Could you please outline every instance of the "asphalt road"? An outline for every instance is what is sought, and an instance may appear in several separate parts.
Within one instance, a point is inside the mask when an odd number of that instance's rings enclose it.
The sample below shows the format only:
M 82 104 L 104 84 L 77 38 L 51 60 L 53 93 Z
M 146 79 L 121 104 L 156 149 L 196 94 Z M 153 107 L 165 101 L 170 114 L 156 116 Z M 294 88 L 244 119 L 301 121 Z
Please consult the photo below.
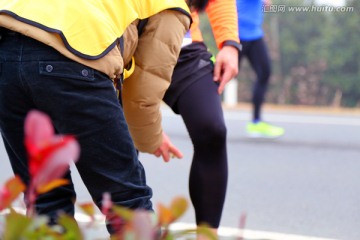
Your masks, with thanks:
M 326 238 L 331 239 L 358 240 L 360 236 L 360 115 L 332 114 L 296 111 L 277 111 L 265 110 L 264 115 L 266 121 L 285 127 L 286 135 L 278 139 L 251 139 L 245 135 L 245 126 L 250 117 L 249 112 L 244 110 L 228 110 L 225 114 L 228 131 L 228 147 L 229 173 L 228 190 L 221 224 L 223 228 L 237 228 L 241 214 L 246 214 L 246 229 L 255 233 L 269 233 L 253 239 L 294 239 L 301 236 L 315 237 L 298 239 Z M 154 207 L 159 202 L 167 204 L 176 196 L 183 196 L 189 199 L 188 190 L 188 177 L 192 154 L 192 146 L 181 118 L 164 108 L 164 128 L 173 141 L 183 152 L 185 156 L 182 160 L 174 159 L 167 164 L 149 154 L 141 154 L 140 158 L 147 171 L 148 184 L 154 189 Z M 12 173 L 11 172 L 5 151 L 0 143 L 1 166 L 0 171 L 0 182 L 4 182 Z M 89 201 L 90 197 L 74 170 L 79 202 Z M 194 223 L 193 209 L 189 209 L 179 222 L 184 223 Z

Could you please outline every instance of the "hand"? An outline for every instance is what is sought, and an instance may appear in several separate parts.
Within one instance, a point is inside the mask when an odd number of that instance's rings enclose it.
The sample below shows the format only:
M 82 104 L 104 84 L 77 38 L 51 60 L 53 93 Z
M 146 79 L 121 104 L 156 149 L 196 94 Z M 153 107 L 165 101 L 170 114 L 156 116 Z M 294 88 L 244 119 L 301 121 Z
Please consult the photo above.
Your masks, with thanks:
M 183 155 L 171 142 L 168 136 L 163 131 L 163 137 L 162 142 L 160 146 L 154 153 L 155 156 L 158 157 L 162 156 L 164 161 L 167 162 L 173 157 L 182 158 L 183 156 Z
M 221 94 L 222 93 L 224 89 L 226 84 L 238 74 L 238 51 L 235 47 L 231 46 L 224 46 L 219 52 L 216 57 L 216 60 L 214 70 L 214 81 L 219 82 L 220 84 L 218 89 L 218 93 Z

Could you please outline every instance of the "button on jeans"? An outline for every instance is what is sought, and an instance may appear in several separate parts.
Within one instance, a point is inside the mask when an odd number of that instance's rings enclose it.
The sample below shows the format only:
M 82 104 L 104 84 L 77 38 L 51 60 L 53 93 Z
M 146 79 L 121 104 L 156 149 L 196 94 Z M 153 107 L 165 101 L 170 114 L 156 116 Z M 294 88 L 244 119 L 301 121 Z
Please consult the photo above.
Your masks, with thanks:
M 76 166 L 96 205 L 101 208 L 102 192 L 110 192 L 113 203 L 133 209 L 143 209 L 152 210 L 152 189 L 146 185 L 145 174 L 143 167 L 139 161 L 123 115 L 123 111 L 119 103 L 111 80 L 102 73 L 73 61 L 63 56 L 53 49 L 37 41 L 10 31 L 5 31 L 0 41 L 0 129 L 13 171 L 28 185 L 29 179 L 26 151 L 24 147 L 24 120 L 29 110 L 36 109 L 44 112 L 50 116 L 52 120 L 57 133 L 75 135 L 81 146 L 81 154 Z M 46 214 L 54 220 L 59 209 L 73 216 L 74 210 L 75 193 L 69 172 L 66 176 L 72 183 L 39 196 L 36 205 L 37 214 Z

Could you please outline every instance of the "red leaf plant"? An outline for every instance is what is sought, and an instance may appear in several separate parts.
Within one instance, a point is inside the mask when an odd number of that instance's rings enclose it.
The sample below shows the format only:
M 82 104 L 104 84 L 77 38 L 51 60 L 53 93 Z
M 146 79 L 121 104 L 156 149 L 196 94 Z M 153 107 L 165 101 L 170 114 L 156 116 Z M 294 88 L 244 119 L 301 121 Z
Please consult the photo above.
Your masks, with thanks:
M 31 179 L 29 188 L 27 193 L 28 199 L 28 215 L 33 215 L 33 209 L 36 198 L 39 193 L 43 193 L 61 185 L 67 184 L 67 180 L 60 179 L 66 172 L 69 168 L 69 164 L 78 160 L 80 153 L 80 147 L 74 136 L 68 135 L 55 135 L 51 120 L 48 115 L 36 110 L 32 110 L 28 114 L 25 120 L 25 146 L 28 152 L 29 170 Z

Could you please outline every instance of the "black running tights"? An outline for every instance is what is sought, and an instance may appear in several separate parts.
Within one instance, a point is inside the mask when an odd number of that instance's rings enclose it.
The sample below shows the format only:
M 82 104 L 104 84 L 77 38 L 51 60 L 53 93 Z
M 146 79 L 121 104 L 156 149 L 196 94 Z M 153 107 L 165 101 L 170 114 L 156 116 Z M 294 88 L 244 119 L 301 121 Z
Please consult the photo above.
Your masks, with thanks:
M 194 206 L 197 224 L 205 223 L 209 225 L 213 228 L 217 228 L 219 226 L 226 193 L 228 171 L 227 162 L 226 139 L 226 131 L 220 97 L 217 91 L 218 85 L 214 83 L 212 73 L 209 73 L 186 88 L 177 101 L 177 108 L 185 123 L 194 147 L 194 153 L 190 172 L 189 183 L 190 198 Z
M 257 79 L 254 85 L 252 98 L 253 108 L 253 120 L 261 120 L 261 107 L 264 101 L 268 85 L 271 72 L 271 66 L 270 61 L 265 43 L 263 38 L 257 40 L 251 41 L 242 41 L 243 49 L 242 53 L 240 55 L 240 61 L 242 57 L 247 57 L 253 70 L 256 72 Z

